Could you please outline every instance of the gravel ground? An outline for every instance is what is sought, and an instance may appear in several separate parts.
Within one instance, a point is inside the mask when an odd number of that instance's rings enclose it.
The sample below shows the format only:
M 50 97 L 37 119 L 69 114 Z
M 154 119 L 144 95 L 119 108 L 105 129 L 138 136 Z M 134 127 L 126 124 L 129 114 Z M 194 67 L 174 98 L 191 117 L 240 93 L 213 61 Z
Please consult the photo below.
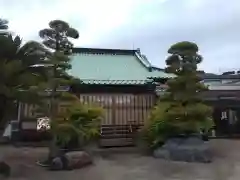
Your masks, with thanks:
M 104 155 L 99 155 L 95 157 L 95 164 L 86 168 L 79 170 L 55 172 L 51 172 L 35 165 L 36 159 L 46 156 L 47 150 L 46 148 L 17 148 L 9 146 L 4 146 L 0 147 L 0 155 L 12 166 L 12 176 L 8 179 L 13 180 L 56 180 L 64 180 L 68 179 L 73 180 L 126 180 L 201 180 L 240 180 L 240 140 L 211 140 L 211 145 L 215 154 L 214 162 L 207 164 L 188 163 L 178 162 L 173 162 L 156 159 L 136 153 L 104 153 Z M 4 179 L 1 176 L 0 179 Z

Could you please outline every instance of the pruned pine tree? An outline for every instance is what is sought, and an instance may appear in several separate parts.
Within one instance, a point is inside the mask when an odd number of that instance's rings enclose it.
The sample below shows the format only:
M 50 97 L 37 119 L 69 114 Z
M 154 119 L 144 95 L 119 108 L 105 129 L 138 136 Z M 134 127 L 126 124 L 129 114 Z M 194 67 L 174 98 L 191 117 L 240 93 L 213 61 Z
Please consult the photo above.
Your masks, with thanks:
M 0 34 L 0 124 L 2 125 L 11 118 L 17 118 L 15 117 L 11 117 L 14 113 L 11 108 L 16 106 L 15 102 L 30 102 L 35 103 L 37 100 L 37 92 L 42 83 L 47 80 L 47 71 L 41 66 L 35 66 L 41 64 L 45 61 L 45 56 L 49 52 L 43 45 L 39 43 L 34 41 L 30 41 L 24 44 L 19 36 L 13 36 L 9 33 L 7 34 Z M 7 21 L 0 20 L 0 28 L 7 29 Z
M 168 138 L 174 136 L 183 135 L 198 134 L 202 130 L 208 131 L 212 127 L 213 123 L 211 116 L 212 116 L 212 109 L 208 106 L 204 104 L 202 99 L 200 93 L 207 90 L 207 88 L 202 82 L 201 84 L 201 79 L 198 75 L 197 70 L 197 65 L 202 62 L 202 56 L 198 54 L 198 47 L 195 43 L 189 42 L 180 42 L 171 46 L 168 52 L 170 55 L 166 61 L 166 65 L 165 72 L 173 74 L 176 76 L 174 78 L 170 78 L 167 82 L 168 87 L 165 94 L 161 96 L 158 104 L 154 110 L 150 118 L 150 127 L 148 131 L 148 135 L 151 140 L 152 146 L 156 146 L 161 143 Z
M 59 115 L 58 110 L 58 106 L 61 101 L 68 100 L 66 101 L 72 100 L 76 100 L 76 97 L 68 92 L 57 91 L 63 87 L 70 87 L 73 83 L 80 82 L 76 79 L 70 76 L 65 72 L 71 68 L 69 55 L 71 55 L 73 45 L 68 38 L 72 38 L 77 39 L 79 35 L 78 31 L 73 28 L 69 26 L 69 24 L 63 21 L 59 20 L 54 20 L 49 23 L 49 28 L 44 29 L 39 31 L 39 35 L 43 40 L 43 44 L 53 51 L 51 55 L 45 63 L 45 67 L 48 67 L 50 76 L 49 77 L 49 81 L 48 85 L 50 102 L 49 100 L 50 108 L 48 114 L 50 119 L 52 140 L 51 145 L 49 151 L 50 151 L 49 156 L 47 160 L 38 163 L 43 166 L 47 166 L 51 163 L 52 158 L 56 156 L 58 150 L 56 133 L 57 129 L 57 120 Z
M 163 99 L 163 101 L 166 101 L 170 103 L 170 107 L 168 109 L 166 113 L 166 117 L 169 122 L 175 130 L 177 134 L 184 134 L 199 133 L 203 129 L 207 128 L 212 125 L 211 119 L 212 113 L 211 108 L 203 103 L 200 93 L 209 89 L 202 83 L 201 84 L 201 79 L 198 75 L 197 70 L 197 65 L 202 62 L 202 56 L 198 54 L 199 49 L 195 43 L 189 42 L 180 42 L 171 46 L 168 52 L 170 55 L 165 62 L 167 66 L 165 70 L 167 73 L 171 73 L 177 76 L 167 81 L 168 88 L 167 93 Z
M 75 38 L 75 39 L 79 37 L 78 31 L 70 27 L 66 22 L 59 20 L 54 20 L 49 23 L 49 28 L 44 29 L 39 31 L 39 35 L 43 40 L 43 44 L 54 51 L 52 54 L 45 63 L 45 66 L 49 67 L 50 72 L 49 81 L 49 86 L 51 93 L 51 103 L 50 101 L 51 108 L 50 113 L 51 119 L 54 119 L 54 117 L 56 113 L 57 106 L 57 102 L 56 98 L 61 96 L 61 92 L 57 92 L 57 88 L 58 88 L 71 85 L 72 81 L 72 80 L 76 80 L 67 75 L 66 71 L 70 69 L 71 69 L 70 59 L 68 55 L 70 55 L 73 47 L 73 44 L 68 40 L 69 36 L 71 38 Z

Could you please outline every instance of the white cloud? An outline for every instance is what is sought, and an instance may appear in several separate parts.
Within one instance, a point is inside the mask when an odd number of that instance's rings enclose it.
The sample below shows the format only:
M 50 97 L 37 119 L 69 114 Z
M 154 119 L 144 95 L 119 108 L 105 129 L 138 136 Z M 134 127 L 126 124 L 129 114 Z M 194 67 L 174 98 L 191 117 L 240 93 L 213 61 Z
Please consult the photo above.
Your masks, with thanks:
M 238 35 L 240 30 L 240 7 L 239 0 L 231 0 L 230 3 L 224 0 L 119 0 L 32 0 L 34 1 L 26 0 L 0 0 L 0 10 L 2 17 L 10 20 L 10 29 L 18 34 L 26 40 L 38 39 L 38 32 L 40 29 L 47 28 L 49 21 L 56 19 L 61 19 L 66 21 L 80 32 L 80 38 L 73 41 L 75 46 L 88 47 L 128 48 L 140 48 L 147 56 L 152 63 L 158 66 L 164 66 L 168 47 L 173 43 L 184 40 L 188 40 L 196 42 L 200 47 L 201 52 L 204 57 L 204 61 L 201 67 L 209 71 L 218 71 L 220 65 L 225 67 L 237 66 L 238 59 L 237 50 L 240 46 L 240 36 Z M 216 66 L 215 60 L 219 62 Z
M 188 0 L 186 1 L 185 2 L 185 7 L 190 10 L 194 10 L 193 11 L 197 9 L 203 7 L 206 2 L 207 1 L 199 0 Z
M 47 27 L 50 20 L 59 19 L 65 20 L 72 24 L 71 25 L 80 31 L 81 39 L 76 41 L 75 42 L 79 45 L 91 44 L 96 41 L 103 36 L 126 24 L 131 20 L 131 16 L 136 8 L 145 1 L 139 0 L 123 0 L 119 1 L 105 0 L 87 0 L 54 0 L 50 1 L 44 0 L 36 0 L 32 1 L 26 0 L 16 1 L 11 4 L 7 4 L 9 8 L 2 6 L 0 0 L 0 10 L 5 18 L 9 19 L 10 23 L 10 29 L 14 31 L 24 37 L 25 39 L 29 39 L 33 37 L 37 37 L 39 30 Z M 70 22 L 73 21 L 74 23 Z

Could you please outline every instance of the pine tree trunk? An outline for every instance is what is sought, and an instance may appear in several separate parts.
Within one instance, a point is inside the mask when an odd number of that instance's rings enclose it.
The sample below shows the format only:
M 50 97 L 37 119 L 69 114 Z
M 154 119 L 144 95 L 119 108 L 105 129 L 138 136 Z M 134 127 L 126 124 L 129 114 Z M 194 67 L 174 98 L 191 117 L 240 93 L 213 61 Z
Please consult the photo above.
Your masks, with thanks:
M 49 141 L 48 154 L 47 159 L 46 159 L 42 161 L 38 161 L 37 164 L 44 167 L 50 167 L 53 159 L 56 157 L 62 156 L 61 155 L 62 153 L 60 148 L 57 145 L 56 141 L 56 137 L 53 136 L 50 142 Z
M 42 162 L 38 162 L 38 164 L 45 167 L 49 167 L 51 164 L 52 160 L 56 157 L 60 155 L 60 149 L 57 145 L 57 140 L 55 135 L 54 132 L 52 125 L 51 126 L 51 139 L 49 145 L 49 151 L 48 156 L 46 160 Z M 56 95 L 57 89 L 57 85 L 55 81 L 53 81 L 51 85 L 52 86 L 51 90 L 52 89 L 50 97 L 50 108 L 48 113 L 50 120 L 50 121 L 54 121 L 56 116 L 57 110 L 57 105 L 55 97 Z M 53 78 L 55 78 L 56 74 L 56 66 L 54 65 L 52 70 L 53 74 Z M 52 124 L 51 122 L 50 124 Z
M 57 137 L 53 136 L 50 142 L 49 149 L 48 161 L 49 159 L 50 163 L 52 159 L 60 155 L 60 150 L 58 146 L 57 145 L 56 138 Z
M 57 88 L 57 84 L 55 80 L 57 73 L 57 67 L 55 63 L 52 68 L 53 72 L 52 77 L 53 80 L 51 86 L 52 86 L 52 90 L 50 104 L 50 120 L 53 121 L 54 121 L 56 116 L 57 110 L 56 96 Z M 59 155 L 59 148 L 57 146 L 57 141 L 56 137 L 54 133 L 54 131 L 52 128 L 52 137 L 49 149 L 49 155 L 48 159 L 51 160 L 55 157 Z M 59 49 L 59 45 L 60 46 L 58 41 L 59 41 L 60 34 L 58 32 L 56 35 L 56 53 Z M 55 127 L 50 127 L 53 128 Z
M 6 112 L 5 114 L 6 109 L 7 101 L 6 97 L 4 95 L 0 95 L 0 129 L 4 127 L 5 123 L 5 116 Z

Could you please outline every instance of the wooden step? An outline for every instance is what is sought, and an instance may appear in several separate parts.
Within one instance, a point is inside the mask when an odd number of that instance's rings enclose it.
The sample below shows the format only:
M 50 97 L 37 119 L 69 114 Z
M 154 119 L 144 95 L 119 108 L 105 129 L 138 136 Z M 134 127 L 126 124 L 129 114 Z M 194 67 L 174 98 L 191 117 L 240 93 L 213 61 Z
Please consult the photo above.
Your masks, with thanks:
M 117 130 L 130 130 L 131 128 L 134 129 L 138 129 L 142 128 L 143 125 L 102 125 L 101 128 L 102 131 L 114 130 L 112 129 Z
M 103 127 L 122 127 L 131 125 L 134 126 L 141 126 L 144 124 L 142 123 L 139 124 L 135 123 L 129 124 L 131 123 L 127 124 L 114 124 L 116 125 L 112 124 L 108 124 L 110 125 L 105 124 L 104 126 L 104 124 L 100 126 Z
M 132 138 L 116 138 L 112 139 L 100 139 L 99 143 L 100 147 L 115 147 L 128 146 L 132 146 L 134 145 L 133 140 Z
M 104 125 L 102 126 L 101 127 L 101 136 L 99 141 L 99 145 L 102 147 L 116 147 L 133 146 L 134 144 L 133 140 L 134 138 L 134 132 L 139 129 L 140 126 L 132 125 Z M 131 127 L 132 129 L 133 132 L 131 132 Z
M 126 130 L 130 129 L 130 126 L 116 126 L 112 127 L 101 127 L 101 130 L 103 131 L 114 130 L 112 129 L 117 130 Z
M 111 139 L 118 138 L 116 139 L 121 138 L 133 138 L 133 134 L 109 134 L 107 135 L 101 135 L 101 139 Z
M 128 130 L 116 130 L 112 129 L 114 130 L 107 130 L 109 131 L 103 130 L 101 132 L 102 135 L 107 134 L 105 135 L 110 134 L 127 134 L 132 133 Z

